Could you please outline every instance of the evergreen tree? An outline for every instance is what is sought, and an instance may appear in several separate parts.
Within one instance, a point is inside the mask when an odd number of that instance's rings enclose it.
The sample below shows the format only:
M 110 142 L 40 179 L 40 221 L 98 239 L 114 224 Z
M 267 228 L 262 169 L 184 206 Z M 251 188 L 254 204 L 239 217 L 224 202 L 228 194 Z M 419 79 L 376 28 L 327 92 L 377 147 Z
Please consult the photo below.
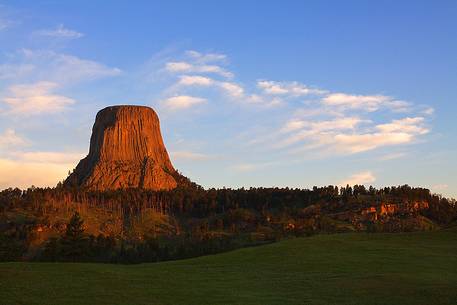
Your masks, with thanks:
M 88 247 L 88 241 L 87 237 L 84 233 L 83 221 L 77 211 L 72 217 L 67 225 L 66 231 L 62 239 L 62 256 L 66 259 L 73 261 L 83 260 L 83 258 L 87 255 Z

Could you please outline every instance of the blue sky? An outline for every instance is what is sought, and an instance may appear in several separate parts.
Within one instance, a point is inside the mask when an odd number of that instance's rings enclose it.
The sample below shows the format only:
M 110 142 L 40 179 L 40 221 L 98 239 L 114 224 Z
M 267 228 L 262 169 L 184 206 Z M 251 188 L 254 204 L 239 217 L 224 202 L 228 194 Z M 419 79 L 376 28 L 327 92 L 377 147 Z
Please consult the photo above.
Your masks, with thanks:
M 0 187 L 39 185 L 54 185 L 87 154 L 91 129 L 96 112 L 105 106 L 117 104 L 139 104 L 152 106 L 160 116 L 164 139 L 175 167 L 195 181 L 206 187 L 275 186 L 310 187 L 317 185 L 356 183 L 379 186 L 406 184 L 427 187 L 446 196 L 457 197 L 457 149 L 455 116 L 457 108 L 457 1 L 225 1 L 134 1 L 0 1 Z

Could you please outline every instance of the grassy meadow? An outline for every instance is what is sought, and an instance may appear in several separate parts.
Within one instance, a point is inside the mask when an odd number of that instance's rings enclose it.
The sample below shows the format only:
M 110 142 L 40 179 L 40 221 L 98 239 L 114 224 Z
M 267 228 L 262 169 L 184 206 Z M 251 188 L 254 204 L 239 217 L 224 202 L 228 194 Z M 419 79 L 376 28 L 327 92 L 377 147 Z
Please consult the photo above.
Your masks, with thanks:
M 0 304 L 54 305 L 71 304 L 130 304 L 134 305 L 147 304 L 331 304 L 364 305 L 375 304 L 404 305 L 457 304 L 457 231 L 448 230 L 435 232 L 390 234 L 349 234 L 317 235 L 312 237 L 291 239 L 264 246 L 242 249 L 227 253 L 184 260 L 149 264 L 127 265 L 64 263 L 0 263 Z

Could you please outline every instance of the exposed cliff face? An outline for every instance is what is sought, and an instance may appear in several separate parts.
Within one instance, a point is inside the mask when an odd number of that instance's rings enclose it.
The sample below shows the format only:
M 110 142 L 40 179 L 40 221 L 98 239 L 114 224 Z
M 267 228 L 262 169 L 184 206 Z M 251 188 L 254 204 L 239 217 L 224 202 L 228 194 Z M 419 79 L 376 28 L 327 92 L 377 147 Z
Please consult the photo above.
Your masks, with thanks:
M 329 214 L 330 217 L 340 220 L 349 221 L 353 223 L 357 223 L 371 221 L 385 221 L 391 218 L 395 218 L 399 215 L 406 215 L 415 216 L 420 212 L 429 208 L 429 203 L 426 201 L 412 201 L 414 202 L 392 203 L 380 203 L 376 205 L 356 208 L 347 211 Z M 317 205 L 312 205 L 302 211 L 303 216 L 312 212 L 311 215 L 316 214 L 315 210 Z M 312 206 L 314 210 L 310 210 Z
M 397 204 L 393 203 L 382 203 L 378 206 L 373 206 L 363 209 L 360 211 L 365 220 L 377 220 L 383 217 L 386 218 L 398 214 L 410 214 L 417 213 L 421 211 L 429 208 L 428 202 L 424 201 L 416 202 L 405 202 Z
M 90 143 L 90 148 L 88 156 L 80 161 L 74 172 L 66 180 L 66 185 L 76 185 L 95 190 L 109 190 L 122 188 L 137 187 L 155 190 L 169 190 L 178 186 L 174 177 L 178 175 L 172 165 L 162 139 L 158 117 L 154 110 L 148 107 L 140 106 L 110 106 L 98 112 L 93 128 Z

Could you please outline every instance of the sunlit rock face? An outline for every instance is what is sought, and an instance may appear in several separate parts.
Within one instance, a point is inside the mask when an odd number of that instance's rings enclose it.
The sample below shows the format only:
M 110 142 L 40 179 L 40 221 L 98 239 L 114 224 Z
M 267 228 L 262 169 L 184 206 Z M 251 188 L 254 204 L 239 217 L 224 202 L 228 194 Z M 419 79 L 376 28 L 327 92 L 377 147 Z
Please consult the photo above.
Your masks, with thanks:
M 94 190 L 111 190 L 123 188 L 142 188 L 154 190 L 169 190 L 178 186 L 175 179 L 176 173 L 170 160 L 161 135 L 159 118 L 153 109 L 145 106 L 110 106 L 98 112 L 92 131 L 88 156 L 81 160 L 75 170 L 65 181 L 65 185 L 75 185 Z

